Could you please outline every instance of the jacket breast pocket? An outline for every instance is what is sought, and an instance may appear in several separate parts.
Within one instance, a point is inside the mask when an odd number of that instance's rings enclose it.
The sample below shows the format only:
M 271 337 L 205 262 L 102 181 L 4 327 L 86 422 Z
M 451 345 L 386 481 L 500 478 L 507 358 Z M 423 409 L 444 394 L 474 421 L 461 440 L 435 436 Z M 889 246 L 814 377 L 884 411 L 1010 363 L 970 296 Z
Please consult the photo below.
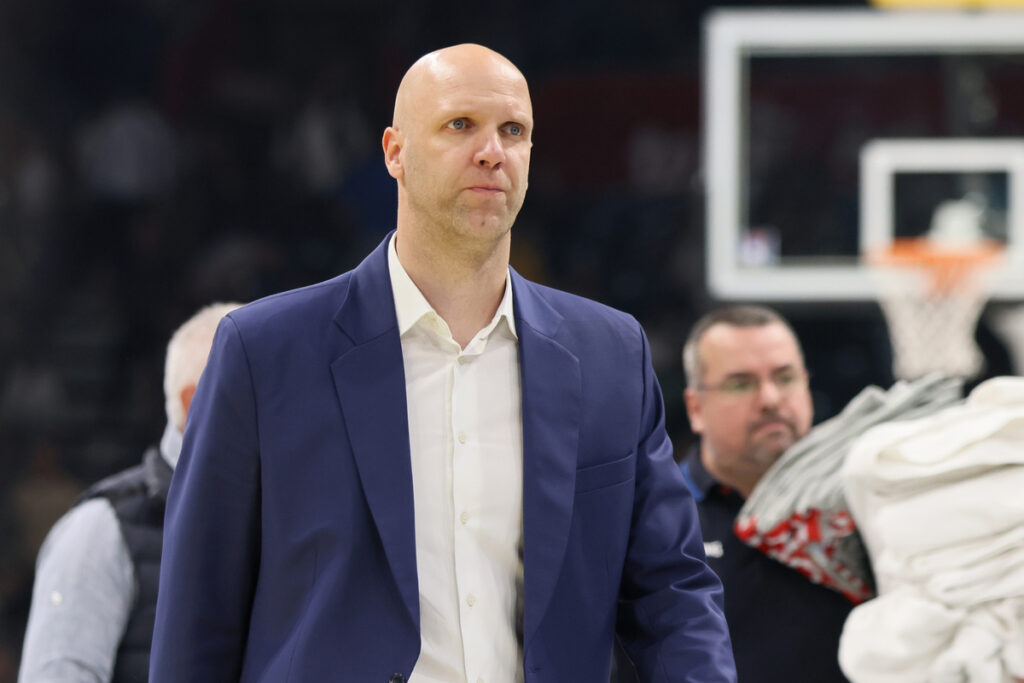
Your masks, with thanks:
M 603 489 L 632 480 L 635 475 L 635 455 L 631 453 L 624 457 L 608 462 L 577 469 L 576 474 L 575 492 L 578 494 Z

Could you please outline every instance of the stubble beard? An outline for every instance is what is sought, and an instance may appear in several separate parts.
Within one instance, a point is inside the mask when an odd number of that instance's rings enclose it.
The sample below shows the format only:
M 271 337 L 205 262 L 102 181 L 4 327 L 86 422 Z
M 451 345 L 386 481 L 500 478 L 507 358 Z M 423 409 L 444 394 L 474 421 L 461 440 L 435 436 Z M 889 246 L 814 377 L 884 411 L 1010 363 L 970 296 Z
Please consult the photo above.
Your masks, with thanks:
M 509 200 L 516 201 L 509 194 L 505 194 L 502 202 L 483 202 L 471 201 L 460 192 L 446 196 L 439 196 L 428 191 L 424 192 L 422 187 L 407 188 L 406 197 L 409 218 L 419 226 L 418 230 L 438 248 L 450 254 L 462 254 L 467 257 L 479 258 L 481 254 L 490 253 L 507 238 L 523 201 L 519 197 L 518 206 L 509 205 Z
M 747 455 L 746 459 L 753 468 L 763 473 L 772 466 L 787 448 L 770 447 L 765 445 L 756 445 L 747 450 Z
M 770 468 L 796 440 L 794 427 L 787 422 L 787 439 L 772 438 L 752 443 L 746 452 L 746 459 L 749 464 L 763 472 Z
M 448 209 L 445 223 L 446 233 L 465 243 L 489 244 L 498 242 L 505 238 L 511 230 L 518 212 L 518 207 L 512 208 L 506 204 L 500 207 L 470 206 L 460 202 L 456 198 Z

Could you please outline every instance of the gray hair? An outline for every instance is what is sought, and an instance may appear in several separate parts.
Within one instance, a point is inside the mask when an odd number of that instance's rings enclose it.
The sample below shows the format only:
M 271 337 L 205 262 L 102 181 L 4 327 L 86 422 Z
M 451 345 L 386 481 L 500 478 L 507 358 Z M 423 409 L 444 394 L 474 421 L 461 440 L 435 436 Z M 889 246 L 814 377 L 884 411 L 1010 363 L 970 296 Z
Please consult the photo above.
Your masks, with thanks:
M 777 323 L 790 331 L 800 348 L 799 341 L 788 322 L 775 311 L 767 307 L 752 305 L 731 305 L 713 311 L 700 318 L 691 329 L 682 351 L 682 358 L 687 387 L 697 388 L 703 376 L 703 365 L 698 353 L 698 346 L 703 337 L 711 327 L 717 324 L 724 324 L 742 328 L 759 327 Z
M 242 305 L 241 303 L 212 303 L 199 311 L 177 329 L 168 343 L 164 370 L 165 409 L 168 421 L 180 431 L 184 430 L 186 414 L 180 399 L 181 391 L 191 385 L 197 384 L 205 366 L 211 349 L 214 334 L 222 318 L 228 313 Z

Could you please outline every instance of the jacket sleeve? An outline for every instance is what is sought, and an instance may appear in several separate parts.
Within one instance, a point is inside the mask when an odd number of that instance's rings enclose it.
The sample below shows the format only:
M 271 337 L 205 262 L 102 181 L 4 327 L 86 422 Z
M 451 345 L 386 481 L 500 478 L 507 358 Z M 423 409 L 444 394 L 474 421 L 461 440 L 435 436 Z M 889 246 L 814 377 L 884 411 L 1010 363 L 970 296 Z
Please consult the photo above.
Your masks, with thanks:
M 189 411 L 182 452 L 171 483 L 166 514 L 163 552 L 150 671 L 150 683 L 220 683 L 240 679 L 258 565 L 260 478 L 257 402 L 243 340 L 233 319 L 225 316 L 217 330 L 210 356 Z
M 706 564 L 696 506 L 672 457 L 673 450 L 664 425 L 664 403 L 652 366 L 648 342 L 640 331 L 643 348 L 643 401 L 637 452 L 636 490 L 630 539 L 621 586 L 617 628 L 620 641 L 632 659 L 642 683 L 700 683 L 735 682 L 736 676 L 730 639 L 723 611 L 721 581 Z

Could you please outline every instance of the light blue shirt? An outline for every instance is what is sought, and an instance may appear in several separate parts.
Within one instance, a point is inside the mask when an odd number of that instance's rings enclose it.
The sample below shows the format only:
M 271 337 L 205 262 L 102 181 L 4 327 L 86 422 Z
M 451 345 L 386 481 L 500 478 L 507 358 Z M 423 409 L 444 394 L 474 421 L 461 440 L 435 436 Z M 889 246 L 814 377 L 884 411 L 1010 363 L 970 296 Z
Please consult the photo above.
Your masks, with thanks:
M 110 683 L 114 660 L 137 594 L 137 585 L 132 562 L 113 508 L 106 498 L 95 498 L 75 506 L 54 525 L 39 551 L 29 617 L 25 635 L 18 681 L 22 683 Z M 160 443 L 160 453 L 173 469 L 181 450 L 181 433 L 168 424 Z

